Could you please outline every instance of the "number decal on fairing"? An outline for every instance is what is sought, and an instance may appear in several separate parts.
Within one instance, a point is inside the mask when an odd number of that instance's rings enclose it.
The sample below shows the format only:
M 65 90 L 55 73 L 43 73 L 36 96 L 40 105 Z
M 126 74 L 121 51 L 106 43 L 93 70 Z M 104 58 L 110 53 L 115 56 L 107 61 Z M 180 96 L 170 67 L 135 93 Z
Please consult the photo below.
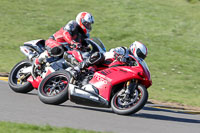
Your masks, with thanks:
M 104 70 L 100 72 L 104 75 L 107 75 L 111 73 L 111 71 L 109 70 Z
M 97 74 L 95 74 L 94 77 L 95 78 L 99 81 L 103 82 L 103 84 L 108 84 L 107 80 L 104 79 L 104 78 Z

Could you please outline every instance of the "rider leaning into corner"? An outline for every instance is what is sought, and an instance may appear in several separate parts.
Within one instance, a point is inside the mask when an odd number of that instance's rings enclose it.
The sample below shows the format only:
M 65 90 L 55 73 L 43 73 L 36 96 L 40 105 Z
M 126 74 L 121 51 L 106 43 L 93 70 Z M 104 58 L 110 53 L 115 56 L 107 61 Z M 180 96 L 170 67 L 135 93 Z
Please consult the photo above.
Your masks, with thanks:
M 87 48 L 87 44 L 85 41 L 86 38 L 89 38 L 89 33 L 92 29 L 92 25 L 94 22 L 94 18 L 90 13 L 86 12 L 81 12 L 76 16 L 76 20 L 72 20 L 70 21 L 63 27 L 58 31 L 51 36 L 47 41 L 46 39 L 45 45 L 46 51 L 42 53 L 39 57 L 35 59 L 35 64 L 38 68 L 42 63 L 46 62 L 46 58 L 53 57 L 60 57 L 63 55 L 64 51 L 70 49 L 70 48 L 75 49 L 77 49 L 83 51 L 87 51 L 88 47 Z M 67 46 L 68 48 L 65 47 Z
M 129 47 L 130 48 L 125 47 L 121 46 L 123 47 L 119 47 L 111 49 L 110 51 L 105 53 L 104 56 L 105 54 L 105 58 L 106 60 L 112 58 L 117 58 L 119 61 L 126 62 L 126 61 L 129 56 L 128 56 L 129 54 L 134 56 L 136 59 L 140 59 L 139 58 L 143 60 L 146 58 L 148 51 L 146 46 L 142 43 L 138 41 L 136 41 L 132 43 Z
M 74 20 L 69 21 L 68 24 L 67 24 L 58 31 L 51 36 L 47 41 L 46 39 L 45 45 L 46 51 L 42 53 L 39 57 L 35 59 L 35 62 L 34 62 L 37 67 L 40 67 L 41 64 L 46 62 L 46 58 L 53 57 L 61 57 L 63 54 L 65 50 L 63 46 L 67 46 L 70 47 L 66 50 L 68 50 L 71 48 L 77 49 L 83 51 L 87 51 L 87 44 L 85 41 L 86 38 L 89 38 L 89 33 L 92 29 L 92 25 L 94 22 L 94 18 L 90 13 L 86 12 L 81 12 L 76 16 L 76 21 Z M 147 55 L 147 49 L 146 47 L 143 43 L 136 41 L 135 42 L 131 44 L 129 48 L 123 47 L 119 47 L 112 49 L 104 54 L 97 52 L 94 53 L 88 58 L 82 62 L 76 67 L 71 69 L 73 70 L 71 71 L 70 71 L 73 76 L 77 76 L 81 69 L 84 69 L 90 66 L 103 63 L 106 59 L 112 58 L 116 58 L 122 62 L 126 62 L 128 57 L 128 53 L 138 58 L 144 59 Z
M 83 61 L 84 62 L 79 63 L 79 65 L 74 68 L 70 70 L 70 74 L 71 73 L 73 77 L 77 78 L 77 75 L 79 75 L 80 70 L 84 69 L 90 66 L 103 63 L 106 59 L 107 62 L 109 59 L 113 59 L 113 58 L 117 60 L 126 63 L 124 62 L 128 62 L 129 58 L 129 54 L 134 56 L 136 59 L 140 59 L 144 60 L 146 58 L 148 51 L 146 46 L 142 43 L 138 41 L 134 41 L 129 47 L 130 48 L 124 47 L 119 47 L 111 49 L 110 51 L 103 54 L 99 53 L 95 53 L 90 56 L 90 57 Z

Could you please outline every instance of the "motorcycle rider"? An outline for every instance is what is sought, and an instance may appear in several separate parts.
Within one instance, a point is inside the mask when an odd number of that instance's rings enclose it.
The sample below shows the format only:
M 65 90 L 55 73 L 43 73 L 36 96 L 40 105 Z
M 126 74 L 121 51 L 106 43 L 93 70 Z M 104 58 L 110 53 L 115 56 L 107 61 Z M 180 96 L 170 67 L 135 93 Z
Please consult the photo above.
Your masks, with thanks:
M 140 59 L 144 60 L 146 58 L 148 51 L 146 46 L 142 43 L 138 41 L 136 41 L 132 43 L 129 48 L 125 47 L 119 47 L 111 49 L 110 51 L 103 54 L 98 52 L 97 52 L 93 54 L 87 59 L 82 62 L 77 66 L 72 69 L 70 69 L 70 73 L 71 73 L 73 77 L 77 78 L 78 74 L 79 76 L 80 70 L 81 70 L 93 65 L 101 64 L 102 63 L 106 60 L 108 60 L 114 58 L 119 61 L 123 62 L 127 62 L 129 58 L 129 54 L 134 56 L 136 59 Z
M 146 46 L 142 43 L 138 41 L 136 41 L 132 43 L 129 47 L 130 48 L 125 47 L 121 46 L 123 47 L 119 47 L 111 49 L 110 51 L 105 53 L 104 55 L 106 60 L 110 58 L 116 58 L 121 61 L 124 62 L 126 62 L 126 58 L 127 59 L 129 54 L 134 56 L 136 59 L 140 59 L 139 58 L 143 60 L 146 58 L 147 54 L 148 51 Z
M 87 44 L 85 41 L 86 38 L 89 38 L 89 33 L 92 29 L 92 25 L 94 22 L 94 18 L 90 13 L 86 12 L 81 12 L 76 16 L 76 20 L 72 20 L 70 21 L 63 27 L 58 31 L 51 36 L 47 41 L 46 39 L 45 45 L 46 51 L 41 54 L 38 58 L 36 58 L 34 62 L 36 66 L 40 66 L 42 63 L 46 62 L 46 58 L 51 57 L 61 57 L 59 56 L 63 55 L 64 51 L 73 48 L 83 51 L 87 51 L 88 49 Z

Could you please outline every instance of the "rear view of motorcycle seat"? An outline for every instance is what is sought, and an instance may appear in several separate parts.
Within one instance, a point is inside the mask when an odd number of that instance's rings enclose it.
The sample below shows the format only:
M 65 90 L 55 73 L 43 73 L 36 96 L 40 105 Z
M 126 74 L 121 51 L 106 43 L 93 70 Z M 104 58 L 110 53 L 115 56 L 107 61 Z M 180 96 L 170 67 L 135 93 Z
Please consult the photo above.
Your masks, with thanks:
M 45 50 L 45 40 L 41 40 L 35 44 L 43 50 Z
M 34 49 L 40 53 L 42 53 L 45 49 L 45 40 L 39 39 L 41 40 L 35 40 L 27 42 L 24 43 L 24 46 L 26 46 L 30 47 Z

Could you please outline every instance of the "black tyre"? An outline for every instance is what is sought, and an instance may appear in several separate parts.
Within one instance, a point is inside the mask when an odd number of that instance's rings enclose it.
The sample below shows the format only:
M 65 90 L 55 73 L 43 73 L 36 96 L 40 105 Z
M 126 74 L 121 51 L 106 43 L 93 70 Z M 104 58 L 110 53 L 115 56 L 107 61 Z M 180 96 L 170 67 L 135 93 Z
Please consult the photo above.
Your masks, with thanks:
M 38 91 L 38 95 L 40 100 L 44 103 L 49 104 L 58 105 L 68 100 L 68 88 L 71 77 L 71 75 L 67 72 L 63 70 L 64 71 L 57 71 L 50 74 L 42 80 L 42 81 L 39 86 Z
M 116 113 L 122 115 L 127 115 L 135 113 L 141 109 L 143 108 L 146 103 L 148 99 L 148 93 L 147 89 L 143 86 L 142 85 L 138 85 L 138 87 L 133 94 L 130 94 L 130 96 L 128 98 L 124 96 L 126 95 L 123 90 L 122 90 L 118 92 L 112 97 L 111 104 L 112 110 Z
M 11 89 L 16 92 L 21 93 L 27 93 L 33 90 L 34 89 L 31 83 L 29 82 L 27 82 L 27 77 L 28 79 L 29 75 L 25 75 L 19 72 L 21 71 L 25 68 L 32 66 L 32 63 L 31 62 L 27 60 L 24 60 L 20 62 L 15 65 L 12 69 L 9 76 L 9 79 L 8 83 Z

